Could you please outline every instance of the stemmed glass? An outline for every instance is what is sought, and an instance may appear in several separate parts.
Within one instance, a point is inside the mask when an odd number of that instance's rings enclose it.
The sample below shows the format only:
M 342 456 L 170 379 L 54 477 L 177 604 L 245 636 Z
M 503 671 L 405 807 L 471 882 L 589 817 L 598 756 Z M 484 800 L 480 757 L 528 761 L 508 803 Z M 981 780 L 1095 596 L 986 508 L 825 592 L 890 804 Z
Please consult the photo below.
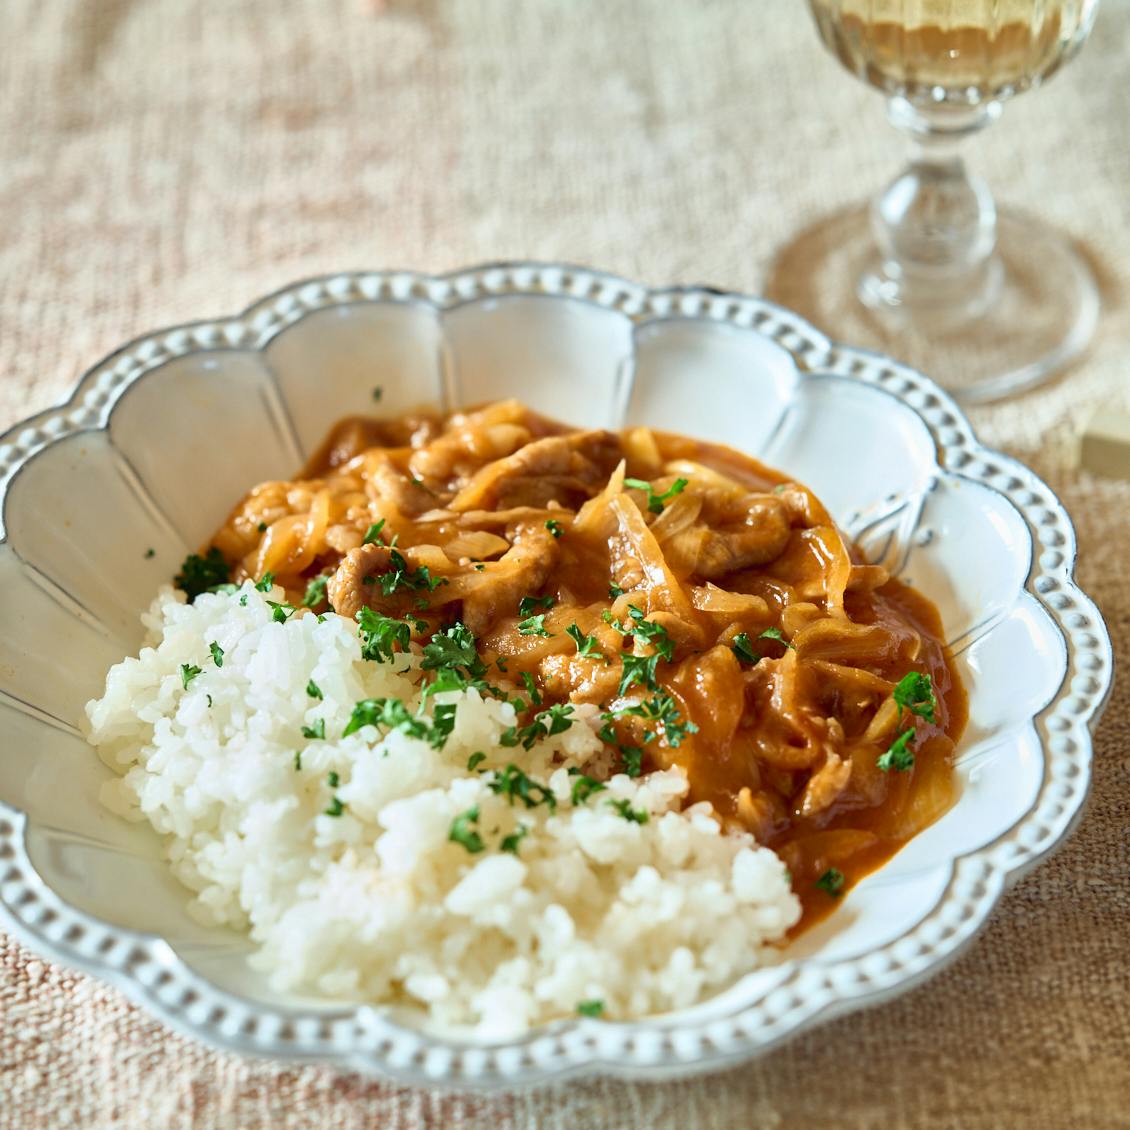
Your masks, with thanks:
M 908 136 L 912 149 L 907 167 L 866 208 L 843 214 L 813 228 L 780 254 L 766 290 L 814 319 L 833 336 L 876 345 L 924 369 L 965 400 L 986 400 L 1039 384 L 1080 353 L 1091 338 L 1099 311 L 1098 289 L 1089 267 L 1069 242 L 1039 220 L 998 210 L 984 181 L 969 173 L 960 154 L 961 142 L 997 119 L 1006 100 L 1045 81 L 1078 51 L 1091 29 L 1099 0 L 808 0 L 823 43 L 848 70 L 887 95 L 889 121 Z M 813 310 L 815 295 L 839 288 L 839 310 Z M 850 313 L 844 309 L 842 294 L 852 282 L 858 302 Z M 827 323 L 842 318 L 858 322 L 855 329 Z

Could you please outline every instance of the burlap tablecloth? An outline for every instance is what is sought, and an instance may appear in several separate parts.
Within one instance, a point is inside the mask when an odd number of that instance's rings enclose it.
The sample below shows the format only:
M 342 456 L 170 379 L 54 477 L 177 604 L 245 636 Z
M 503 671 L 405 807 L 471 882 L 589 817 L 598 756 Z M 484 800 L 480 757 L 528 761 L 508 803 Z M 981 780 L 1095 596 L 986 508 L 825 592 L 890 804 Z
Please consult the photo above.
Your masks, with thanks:
M 231 312 L 294 278 L 353 267 L 405 266 L 434 271 L 504 257 L 563 258 L 602 266 L 648 283 L 701 282 L 757 291 L 775 250 L 798 229 L 870 192 L 892 175 L 902 152 L 875 95 L 843 74 L 818 47 L 801 0 L 600 3 L 588 0 L 398 0 L 370 7 L 358 0 L 2 0 L 0 21 L 0 427 L 59 398 L 82 369 L 120 342 L 162 324 Z M 761 1061 L 712 1079 L 653 1086 L 596 1081 L 538 1094 L 485 1098 L 417 1093 L 318 1068 L 281 1067 L 218 1054 L 173 1035 L 97 982 L 46 963 L 0 935 L 0 1127 L 94 1127 L 601 1127 L 1110 1127 L 1130 1125 L 1130 892 L 1130 695 L 1118 686 L 1097 738 L 1093 801 L 1075 838 L 1009 894 L 972 951 L 932 982 L 890 1004 L 825 1025 Z M 1121 663 L 1130 658 L 1130 487 L 1071 469 L 1072 429 L 1096 405 L 1130 402 L 1130 94 L 1130 2 L 1107 0 L 1089 48 L 1044 91 L 1019 99 L 969 153 L 1003 197 L 1058 223 L 1084 243 L 1104 283 L 1105 314 L 1092 352 L 1065 380 L 1039 393 L 971 413 L 982 437 L 1032 464 L 1063 498 L 1079 527 L 1081 579 L 1107 615 Z

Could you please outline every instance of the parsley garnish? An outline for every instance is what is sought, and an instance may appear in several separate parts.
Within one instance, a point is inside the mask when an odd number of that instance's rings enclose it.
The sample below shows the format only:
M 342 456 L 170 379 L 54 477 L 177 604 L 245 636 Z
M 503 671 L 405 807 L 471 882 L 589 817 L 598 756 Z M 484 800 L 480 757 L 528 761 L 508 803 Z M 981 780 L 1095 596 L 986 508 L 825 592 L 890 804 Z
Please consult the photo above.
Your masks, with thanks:
M 145 552 L 144 557 L 147 559 L 155 558 L 156 552 L 154 548 L 150 547 Z
M 655 722 L 663 725 L 665 738 L 671 746 L 678 748 L 687 735 L 698 731 L 697 725 L 693 721 L 682 722 L 673 697 L 666 690 L 660 690 L 639 704 L 623 708 L 603 716 L 609 719 L 620 717 L 638 717 L 648 722 Z M 650 741 L 656 734 L 647 730 L 644 735 L 645 742 Z
M 572 715 L 573 707 L 571 703 L 558 703 L 535 715 L 531 723 L 520 728 L 508 727 L 500 736 L 500 746 L 513 747 L 520 744 L 526 749 L 530 751 L 539 739 L 561 733 L 569 729 L 573 723 Z
M 528 672 L 521 672 L 521 677 L 524 685 L 530 698 L 532 705 L 536 706 L 541 705 L 543 701 L 542 697 L 537 688 L 532 675 Z
M 485 844 L 479 832 L 470 826 L 478 823 L 479 817 L 479 809 L 476 805 L 457 816 L 452 822 L 449 832 L 448 841 L 462 845 L 468 853 L 475 854 L 484 850 Z
M 642 771 L 642 750 L 637 747 L 620 745 L 619 750 L 621 755 L 624 772 L 630 777 L 639 777 Z
M 554 519 L 549 519 L 544 523 L 545 527 L 556 540 L 564 534 L 564 528 L 561 522 Z
M 426 565 L 413 570 L 396 548 L 390 548 L 389 561 L 392 569 L 376 577 L 384 596 L 391 596 L 399 589 L 435 591 L 439 586 L 449 583 L 446 578 L 432 578 Z
M 576 644 L 578 657 L 591 657 L 606 658 L 600 649 L 597 639 L 593 636 L 587 636 L 579 630 L 578 624 L 574 623 L 565 629 L 566 633 Z
M 594 794 L 606 790 L 606 784 L 582 774 L 574 776 L 571 792 L 572 803 L 577 806 L 585 801 Z
M 607 805 L 613 808 L 626 820 L 642 825 L 649 822 L 649 812 L 644 809 L 632 809 L 629 799 L 610 799 L 606 800 Z
M 605 1006 L 603 1001 L 598 999 L 594 999 L 579 1002 L 576 1006 L 576 1010 L 579 1015 L 591 1018 L 598 1018 L 602 1016 Z
M 202 673 L 202 668 L 196 665 L 182 664 L 180 667 L 180 674 L 183 687 L 186 691 L 191 681 Z
M 674 644 L 665 628 L 661 625 L 647 620 L 643 611 L 634 605 L 629 605 L 629 615 L 633 623 L 632 631 L 635 636 L 648 642 L 663 659 L 669 661 L 673 658 L 674 650 Z
M 216 668 L 222 668 L 223 664 L 224 650 L 217 642 L 213 641 L 209 644 L 210 651 Z
M 556 808 L 556 797 L 546 786 L 532 779 L 515 764 L 509 763 L 487 786 L 497 795 L 506 796 L 512 806 L 516 797 L 520 798 L 529 809 L 545 803 L 551 812 Z
M 739 661 L 755 666 L 763 656 L 754 651 L 751 639 L 747 633 L 742 632 L 734 637 L 731 649 Z
M 383 388 L 380 386 L 375 386 L 372 390 L 371 396 L 374 401 L 379 402 L 383 395 Z
M 474 564 L 475 571 L 482 573 L 485 569 L 485 563 L 479 562 Z
M 257 526 L 258 532 L 262 533 L 266 531 L 268 527 L 266 521 L 260 521 Z
M 893 691 L 893 697 L 900 710 L 900 719 L 903 708 L 932 724 L 936 723 L 937 702 L 930 675 L 911 671 L 897 683 Z
M 248 600 L 248 594 L 244 593 L 240 596 L 239 603 L 241 607 L 246 607 Z
M 834 868 L 828 868 L 815 883 L 815 887 L 834 897 L 839 896 L 845 886 L 845 877 L 842 872 Z
M 913 728 L 908 728 L 895 739 L 884 754 L 877 759 L 877 767 L 884 772 L 888 772 L 892 769 L 899 771 L 905 771 L 911 769 L 914 764 L 914 755 L 909 746 L 910 741 L 914 738 L 915 732 Z
M 327 782 L 330 788 L 337 788 L 340 783 L 340 779 L 339 775 L 336 771 L 330 770 L 327 776 Z
M 301 730 L 303 737 L 309 740 L 325 740 L 325 718 L 320 718 L 315 721 L 314 726 L 303 726 Z
M 272 616 L 274 622 L 285 623 L 297 610 L 294 605 L 267 600 L 266 602 L 273 610 Z
M 313 609 L 318 605 L 327 601 L 327 585 L 331 573 L 324 573 L 311 579 L 308 583 L 302 602 L 305 607 Z
M 656 680 L 656 668 L 660 655 L 654 654 L 650 656 L 640 656 L 626 655 L 622 656 L 623 671 L 617 694 L 622 696 L 633 686 L 638 684 L 653 690 L 659 689 Z
M 426 721 L 412 715 L 402 700 L 391 698 L 375 698 L 360 701 L 356 703 L 342 736 L 346 737 L 367 725 L 403 730 L 412 737 L 425 738 L 429 735 Z
M 770 639 L 775 640 L 781 643 L 787 648 L 795 650 L 792 644 L 785 640 L 782 631 L 778 628 L 769 628 L 761 632 L 758 637 L 760 639 Z
M 340 817 L 344 811 L 345 805 L 338 797 L 334 796 L 331 801 L 328 807 L 324 810 L 324 814 L 331 817 Z
M 517 626 L 520 635 L 550 638 L 551 634 L 545 627 L 545 613 L 531 615 L 520 621 Z
M 486 754 L 480 751 L 472 754 L 469 758 L 467 764 L 467 770 L 474 771 L 479 764 L 486 760 Z
M 411 637 L 411 625 L 407 622 L 385 616 L 367 607 L 363 607 L 355 614 L 358 622 L 362 658 L 380 663 L 393 660 L 395 654 L 394 647 L 398 646 L 402 653 L 408 650 Z
M 614 584 L 610 584 L 608 591 L 609 599 L 614 600 L 618 598 L 624 594 L 625 590 Z
M 263 593 L 268 592 L 272 589 L 274 582 L 274 574 L 269 571 L 264 573 L 263 577 L 255 583 L 254 588 L 258 591 Z
M 517 855 L 519 854 L 519 846 L 521 842 L 527 835 L 529 830 L 527 826 L 519 824 L 514 832 L 504 837 L 500 844 L 500 850 L 506 852 Z
M 660 494 L 655 492 L 649 482 L 632 478 L 624 478 L 624 485 L 629 488 L 647 491 L 647 508 L 650 512 L 658 514 L 662 512 L 665 504 L 684 490 L 688 484 L 688 480 L 684 478 L 678 478 L 667 491 Z
M 227 582 L 229 578 L 229 568 L 220 550 L 213 546 L 209 548 L 203 557 L 193 554 L 187 556 L 174 580 L 175 585 L 185 592 L 190 603 L 200 594 L 209 590 L 215 586 Z
M 381 518 L 378 522 L 371 524 L 364 535 L 362 545 L 371 544 L 384 545 L 383 538 L 379 535 L 385 524 L 385 519 Z
M 319 700 L 323 699 L 323 693 L 317 684 L 316 685 L 312 679 L 308 681 L 306 688 L 306 694 L 311 698 Z
M 528 617 L 539 609 L 550 610 L 556 602 L 552 594 L 539 597 L 525 596 L 520 599 L 518 608 L 519 614 L 523 618 Z
M 207 694 L 206 697 L 208 707 L 212 709 L 213 703 L 212 696 L 209 694 Z
M 442 631 L 436 632 L 429 643 L 424 646 L 422 668 L 426 670 L 442 668 L 461 668 L 474 677 L 480 677 L 486 673 L 486 668 L 478 656 L 475 644 L 475 637 L 467 627 L 458 622 Z
M 294 769 L 299 772 L 302 768 L 302 751 L 300 750 L 294 754 Z

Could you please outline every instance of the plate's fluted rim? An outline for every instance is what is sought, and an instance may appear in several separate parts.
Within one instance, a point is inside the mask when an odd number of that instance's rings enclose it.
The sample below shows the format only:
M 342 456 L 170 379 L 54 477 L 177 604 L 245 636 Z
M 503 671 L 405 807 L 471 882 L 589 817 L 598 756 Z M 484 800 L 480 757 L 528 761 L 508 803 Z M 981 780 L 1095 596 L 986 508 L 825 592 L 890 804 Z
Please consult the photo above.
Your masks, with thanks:
M 1044 778 L 1028 814 L 995 841 L 954 859 L 949 882 L 935 906 L 904 935 L 865 956 L 828 963 L 788 962 L 782 983 L 759 999 L 736 1005 L 721 1019 L 680 1021 L 678 1015 L 630 1024 L 566 1019 L 510 1041 L 486 1045 L 451 1041 L 399 1026 L 367 1006 L 311 1011 L 271 1008 L 220 990 L 191 970 L 161 938 L 109 925 L 66 904 L 39 876 L 26 853 L 24 815 L 0 802 L 0 920 L 31 948 L 112 984 L 177 1030 L 225 1050 L 336 1066 L 430 1086 L 515 1087 L 604 1072 L 630 1077 L 667 1077 L 727 1066 L 768 1050 L 817 1022 L 884 999 L 928 977 L 960 953 L 988 917 L 1007 885 L 1062 843 L 1082 813 L 1090 782 L 1091 732 L 1111 687 L 1112 664 L 1109 634 L 1095 606 L 1074 582 L 1075 534 L 1065 509 L 1048 486 L 1020 462 L 982 446 L 953 400 L 925 376 L 878 354 L 835 344 L 798 316 L 764 299 L 705 286 L 648 287 L 580 265 L 523 261 L 485 264 L 436 276 L 409 271 L 354 271 L 302 280 L 259 299 L 237 316 L 184 323 L 135 338 L 86 371 L 68 398 L 0 434 L 0 517 L 12 477 L 42 449 L 75 432 L 104 429 L 122 392 L 147 372 L 178 356 L 217 349 L 261 350 L 289 326 L 321 308 L 373 301 L 424 303 L 441 311 L 490 296 L 533 295 L 579 299 L 618 311 L 639 325 L 672 317 L 732 324 L 782 345 L 802 371 L 827 373 L 877 386 L 915 411 L 932 434 L 938 468 L 989 487 L 1009 501 L 1023 518 L 1032 541 L 1032 564 L 1024 586 L 1058 627 L 1067 651 L 1067 674 L 1052 701 L 1034 719 L 1044 757 Z

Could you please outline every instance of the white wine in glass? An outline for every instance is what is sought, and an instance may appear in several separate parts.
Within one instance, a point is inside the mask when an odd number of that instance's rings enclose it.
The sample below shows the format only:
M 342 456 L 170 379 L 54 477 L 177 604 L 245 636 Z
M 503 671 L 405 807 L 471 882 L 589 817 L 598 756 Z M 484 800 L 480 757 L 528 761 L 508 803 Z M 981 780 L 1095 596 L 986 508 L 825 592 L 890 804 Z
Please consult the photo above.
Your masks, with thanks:
M 888 119 L 911 139 L 908 167 L 870 204 L 866 248 L 856 248 L 855 287 L 870 323 L 882 338 L 875 343 L 921 366 L 966 400 L 989 399 L 1038 384 L 1080 353 L 1093 333 L 1100 303 L 1092 273 L 1071 244 L 1040 221 L 998 212 L 986 183 L 968 172 L 959 153 L 961 141 L 997 119 L 1006 100 L 1045 81 L 1080 49 L 1094 21 L 1098 0 L 808 0 L 822 41 L 844 67 L 888 96 Z M 839 237 L 827 240 L 826 255 L 847 254 L 851 240 Z M 825 325 L 836 336 L 856 336 Z

